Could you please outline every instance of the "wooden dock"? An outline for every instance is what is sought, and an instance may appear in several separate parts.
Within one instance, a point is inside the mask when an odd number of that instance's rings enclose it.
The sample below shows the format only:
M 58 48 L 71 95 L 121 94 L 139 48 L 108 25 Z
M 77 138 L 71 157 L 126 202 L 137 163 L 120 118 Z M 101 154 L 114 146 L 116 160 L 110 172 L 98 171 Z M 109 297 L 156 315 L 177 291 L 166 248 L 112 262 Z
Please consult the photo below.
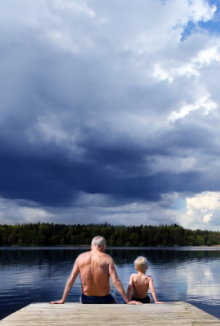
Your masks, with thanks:
M 85 326 L 127 325 L 138 326 L 146 325 L 147 326 L 199 326 L 220 325 L 220 319 L 216 318 L 209 314 L 197 308 L 190 304 L 183 302 L 158 304 L 128 305 L 124 304 L 90 305 L 85 305 L 78 303 L 66 303 L 62 305 L 52 305 L 48 303 L 43 303 L 31 304 L 16 312 L 8 316 L 0 321 L 0 326 L 68 326 L 72 325 Z

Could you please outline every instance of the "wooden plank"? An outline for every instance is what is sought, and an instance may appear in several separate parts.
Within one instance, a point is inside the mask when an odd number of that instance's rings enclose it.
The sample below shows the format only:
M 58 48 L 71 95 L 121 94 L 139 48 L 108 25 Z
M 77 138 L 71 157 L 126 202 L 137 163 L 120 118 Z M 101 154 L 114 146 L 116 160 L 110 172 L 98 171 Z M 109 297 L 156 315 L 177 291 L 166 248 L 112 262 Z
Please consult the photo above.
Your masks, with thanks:
M 0 322 L 0 326 L 54 326 L 62 326 L 77 325 L 82 326 L 119 325 L 130 325 L 134 326 L 138 325 L 157 326 L 174 326 L 172 325 L 181 326 L 215 326 L 220 325 L 220 320 L 205 312 L 185 302 L 177 302 L 175 303 L 168 303 L 160 305 L 151 304 L 137 305 L 114 304 L 104 305 L 84 305 L 77 303 L 67 303 L 63 305 L 52 305 L 45 303 L 32 304 L 10 315 L 1 321 Z

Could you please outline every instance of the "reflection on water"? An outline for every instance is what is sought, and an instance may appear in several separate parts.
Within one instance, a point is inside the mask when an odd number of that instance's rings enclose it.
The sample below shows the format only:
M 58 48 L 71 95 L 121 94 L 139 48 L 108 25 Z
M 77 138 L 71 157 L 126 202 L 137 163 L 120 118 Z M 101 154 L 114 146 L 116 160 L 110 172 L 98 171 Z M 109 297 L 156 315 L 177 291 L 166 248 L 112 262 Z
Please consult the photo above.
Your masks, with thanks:
M 220 275 L 219 271 L 220 255 L 220 248 L 203 249 L 177 248 L 157 249 L 153 248 L 141 249 L 120 249 L 109 249 L 107 252 L 112 255 L 116 263 L 118 272 L 123 284 L 126 289 L 130 274 L 134 272 L 133 266 L 133 262 L 136 257 L 140 255 L 146 256 L 149 261 L 149 269 L 148 273 L 153 276 L 159 299 L 163 301 L 187 301 L 220 318 L 219 306 L 220 302 Z M 11 249 L 5 248 L 0 250 L 0 318 L 1 318 L 30 303 L 37 302 L 46 302 L 60 298 L 67 278 L 71 270 L 74 261 L 78 254 L 86 249 L 73 248 L 57 249 L 59 248 L 41 249 L 32 248 L 26 249 Z M 78 302 L 81 289 L 79 280 L 78 278 L 67 301 Z M 116 297 L 118 302 L 123 302 L 121 298 L 112 287 L 112 292 Z

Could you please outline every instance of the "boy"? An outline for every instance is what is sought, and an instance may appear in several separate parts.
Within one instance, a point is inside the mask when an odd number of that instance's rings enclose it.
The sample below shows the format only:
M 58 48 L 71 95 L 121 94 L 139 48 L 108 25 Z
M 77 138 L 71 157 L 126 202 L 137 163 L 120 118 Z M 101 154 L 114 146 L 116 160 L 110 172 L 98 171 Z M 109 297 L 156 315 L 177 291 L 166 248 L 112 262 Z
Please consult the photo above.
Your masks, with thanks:
M 137 274 L 132 274 L 130 277 L 127 293 L 128 299 L 131 300 L 131 299 L 137 301 L 144 303 L 148 303 L 152 302 L 152 300 L 148 295 L 148 289 L 150 289 L 154 300 L 156 304 L 164 303 L 159 301 L 158 301 L 156 293 L 154 286 L 153 279 L 151 276 L 145 275 L 146 272 L 148 268 L 148 262 L 146 258 L 142 256 L 138 256 L 134 262 L 134 265 L 137 272 Z

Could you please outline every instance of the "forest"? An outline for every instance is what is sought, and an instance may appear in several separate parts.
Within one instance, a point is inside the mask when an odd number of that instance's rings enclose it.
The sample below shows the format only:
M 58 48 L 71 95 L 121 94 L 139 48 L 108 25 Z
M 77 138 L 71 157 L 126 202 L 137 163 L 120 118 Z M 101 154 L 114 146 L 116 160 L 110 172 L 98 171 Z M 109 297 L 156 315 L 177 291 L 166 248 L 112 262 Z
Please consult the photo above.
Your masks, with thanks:
M 79 245 L 89 245 L 93 237 L 100 234 L 106 238 L 108 246 L 182 246 L 200 246 L 204 245 L 208 246 L 220 244 L 220 232 L 214 231 L 185 229 L 177 224 L 169 225 L 152 226 L 150 225 L 130 226 L 118 225 L 114 226 L 106 223 L 104 224 L 89 224 L 83 225 L 79 224 L 71 225 L 48 223 L 38 223 L 34 224 L 0 225 L 0 246 L 56 246 Z

